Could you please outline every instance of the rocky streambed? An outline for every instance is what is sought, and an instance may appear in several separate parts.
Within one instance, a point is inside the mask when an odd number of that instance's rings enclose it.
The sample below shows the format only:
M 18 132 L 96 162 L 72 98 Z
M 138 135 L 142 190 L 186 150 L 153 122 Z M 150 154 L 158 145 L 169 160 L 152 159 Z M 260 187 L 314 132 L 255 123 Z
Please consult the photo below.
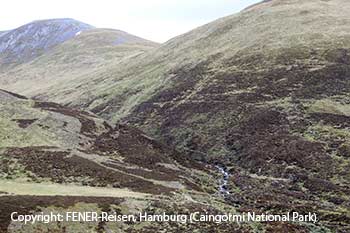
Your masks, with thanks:
M 221 195 L 225 196 L 230 194 L 230 192 L 228 190 L 228 182 L 230 175 L 226 166 L 220 165 L 216 165 L 216 167 L 219 171 L 222 176 L 219 180 L 219 186 L 218 190 Z

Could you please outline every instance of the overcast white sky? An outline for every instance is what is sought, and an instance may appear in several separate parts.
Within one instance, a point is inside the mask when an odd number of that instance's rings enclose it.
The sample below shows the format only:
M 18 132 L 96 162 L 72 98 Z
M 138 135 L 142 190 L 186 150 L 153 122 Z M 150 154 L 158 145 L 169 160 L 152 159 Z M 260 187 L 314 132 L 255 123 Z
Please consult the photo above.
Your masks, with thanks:
M 124 0 L 51 0 L 5 0 L 1 2 L 1 10 L 0 31 L 12 29 L 35 20 L 55 18 L 73 18 L 98 27 L 119 29 L 147 39 L 159 42 L 164 42 L 173 37 L 186 32 L 194 28 L 221 17 L 235 13 L 250 5 L 262 0 Z

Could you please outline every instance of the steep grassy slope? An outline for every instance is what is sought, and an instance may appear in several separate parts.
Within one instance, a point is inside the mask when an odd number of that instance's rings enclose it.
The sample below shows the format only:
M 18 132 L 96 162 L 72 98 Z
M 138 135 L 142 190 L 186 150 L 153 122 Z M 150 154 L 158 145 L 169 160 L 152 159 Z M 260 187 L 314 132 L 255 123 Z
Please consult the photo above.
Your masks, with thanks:
M 84 23 L 71 19 L 52 19 L 50 20 L 45 20 L 35 21 L 5 33 L 0 33 L 0 67 L 3 68 L 9 65 L 15 65 L 19 63 L 28 61 L 38 56 L 59 44 L 75 36 L 78 32 L 93 28 L 93 27 Z

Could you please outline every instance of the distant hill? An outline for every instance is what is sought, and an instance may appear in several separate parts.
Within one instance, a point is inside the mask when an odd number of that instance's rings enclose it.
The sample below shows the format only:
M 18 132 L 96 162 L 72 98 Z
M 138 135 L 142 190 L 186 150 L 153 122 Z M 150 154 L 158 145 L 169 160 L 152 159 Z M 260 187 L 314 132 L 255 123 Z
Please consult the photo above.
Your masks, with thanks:
M 88 76 L 112 64 L 120 63 L 124 60 L 137 56 L 145 52 L 158 46 L 158 44 L 138 37 L 119 30 L 107 29 L 90 29 L 77 34 L 72 38 L 60 44 L 36 58 L 26 63 L 17 66 L 11 69 L 5 69 L 0 74 L 0 85 L 4 88 L 14 90 L 24 94 L 33 96 L 44 91 L 41 90 L 57 88 L 63 83 L 62 91 L 69 92 L 66 88 L 72 80 L 79 80 L 83 83 Z
M 87 24 L 71 19 L 51 19 L 49 20 L 45 20 L 35 21 L 5 33 L 0 33 L 0 65 L 11 65 L 27 61 L 36 57 L 47 51 L 57 45 L 75 36 L 79 32 L 94 28 Z

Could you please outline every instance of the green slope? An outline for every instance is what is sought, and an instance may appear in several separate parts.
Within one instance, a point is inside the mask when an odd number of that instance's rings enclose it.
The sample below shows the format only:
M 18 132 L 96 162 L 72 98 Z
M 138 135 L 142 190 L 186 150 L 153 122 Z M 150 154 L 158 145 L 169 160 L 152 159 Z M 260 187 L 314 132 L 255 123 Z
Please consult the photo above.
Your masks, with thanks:
M 7 90 L 13 90 L 26 95 L 33 96 L 39 93 L 43 93 L 47 90 L 52 90 L 62 87 L 62 91 L 66 93 L 70 90 L 74 90 L 76 87 L 69 88 L 69 81 L 74 80 L 84 83 L 89 76 L 99 70 L 103 70 L 111 64 L 118 63 L 124 60 L 138 55 L 157 46 L 157 44 L 129 34 L 122 31 L 110 29 L 91 29 L 79 33 L 73 38 L 59 45 L 35 59 L 29 62 L 11 68 L 3 69 L 0 73 L 0 85 Z

